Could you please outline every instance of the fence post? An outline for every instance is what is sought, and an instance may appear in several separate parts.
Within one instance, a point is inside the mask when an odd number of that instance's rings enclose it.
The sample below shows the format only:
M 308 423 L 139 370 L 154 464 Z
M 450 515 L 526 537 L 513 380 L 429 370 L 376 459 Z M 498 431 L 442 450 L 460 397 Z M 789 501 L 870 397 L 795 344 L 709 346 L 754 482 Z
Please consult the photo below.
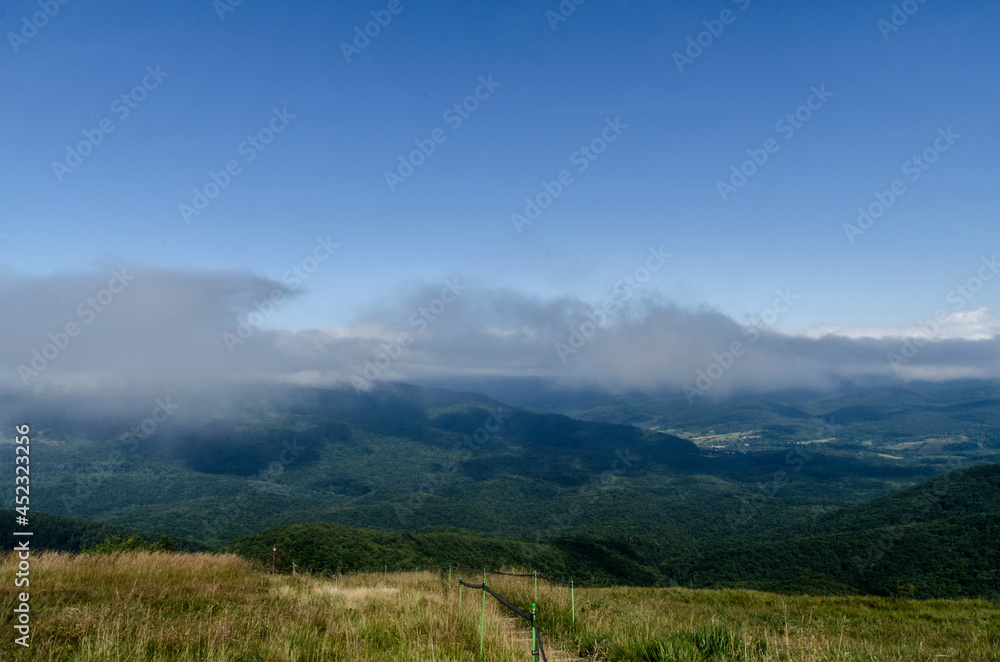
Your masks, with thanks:
M 575 609 L 574 580 L 571 579 L 571 605 L 572 619 L 572 623 L 575 627 Z
M 536 604 L 533 603 L 531 613 L 532 643 L 531 647 L 532 649 L 532 662 L 537 662 L 538 651 L 537 642 L 536 610 Z
M 459 580 L 459 595 L 458 606 L 459 618 L 461 615 L 461 611 L 462 589 L 462 578 L 460 575 Z
M 448 581 L 449 585 L 450 585 L 452 577 L 452 565 L 450 562 L 449 567 L 449 572 Z
M 481 625 L 481 635 L 480 658 L 484 660 L 484 645 L 485 623 L 486 590 L 486 583 L 484 575 L 483 588 L 482 608 Z
M 387 578 L 387 564 L 385 564 L 384 567 L 384 579 Z
M 538 580 L 537 571 L 536 569 L 534 572 L 534 596 L 536 603 L 537 601 L 537 589 L 538 585 L 537 578 Z

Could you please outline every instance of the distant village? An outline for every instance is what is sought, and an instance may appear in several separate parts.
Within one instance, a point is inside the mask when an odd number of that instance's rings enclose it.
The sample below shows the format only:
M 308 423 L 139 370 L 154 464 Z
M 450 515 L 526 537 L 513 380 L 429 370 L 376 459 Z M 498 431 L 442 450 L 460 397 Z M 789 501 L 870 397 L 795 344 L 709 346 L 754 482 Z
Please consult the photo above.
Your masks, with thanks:
M 710 445 L 708 450 L 719 453 L 730 454 L 738 452 L 744 454 L 748 453 L 750 445 L 749 443 L 744 443 L 742 447 L 732 448 L 725 445 Z M 762 439 L 763 435 L 758 434 L 756 435 L 746 435 L 738 437 L 738 441 L 746 442 L 746 440 L 757 439 Z

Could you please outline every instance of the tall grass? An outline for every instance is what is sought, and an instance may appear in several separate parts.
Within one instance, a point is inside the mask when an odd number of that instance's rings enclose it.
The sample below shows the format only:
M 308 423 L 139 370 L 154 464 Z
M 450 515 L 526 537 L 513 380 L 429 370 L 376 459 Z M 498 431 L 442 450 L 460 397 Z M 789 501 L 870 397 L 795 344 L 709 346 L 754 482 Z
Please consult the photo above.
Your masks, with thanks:
M 33 633 L 30 652 L 13 644 L 13 610 L 19 589 L 13 583 L 17 560 L 12 553 L 0 557 L 0 660 L 87 661 L 329 661 L 479 660 L 481 592 L 464 589 L 462 614 L 457 613 L 457 572 L 450 585 L 431 572 L 325 578 L 309 576 L 271 576 L 261 565 L 230 555 L 130 552 L 108 555 L 79 556 L 44 552 L 32 558 L 30 586 Z M 611 662 L 943 662 L 1000 662 L 1000 609 L 984 601 L 917 601 L 876 598 L 830 598 L 792 597 L 738 590 L 634 589 L 577 589 L 575 625 L 571 620 L 569 588 L 539 582 L 537 600 L 531 578 L 488 576 L 489 586 L 525 609 L 536 601 L 547 647 Z M 502 662 L 527 659 L 524 647 L 511 641 L 504 628 L 505 609 L 488 598 L 485 661 Z
M 519 605 L 538 604 L 540 626 L 562 649 L 613 662 L 650 661 L 717 662 L 932 662 L 1000 662 L 1000 609 L 984 600 L 945 601 L 919 601 L 866 597 L 817 598 L 805 596 L 785 596 L 742 590 L 644 589 L 640 588 L 576 589 L 576 625 L 571 621 L 569 589 L 539 582 L 537 601 L 532 580 L 491 575 L 490 586 Z
M 62 553 L 42 553 L 32 559 L 30 588 L 33 629 L 30 652 L 13 643 L 13 610 L 18 590 L 12 581 L 17 560 L 9 553 L 0 562 L 0 660 L 85 661 L 161 661 L 228 660 L 243 662 L 274 661 L 479 660 L 480 637 L 478 611 L 458 620 L 453 590 L 431 573 L 325 579 L 307 576 L 269 576 L 263 567 L 232 555 L 183 554 L 132 552 L 114 555 L 75 556 Z M 493 662 L 523 660 L 505 636 L 491 604 L 485 643 L 486 660 Z

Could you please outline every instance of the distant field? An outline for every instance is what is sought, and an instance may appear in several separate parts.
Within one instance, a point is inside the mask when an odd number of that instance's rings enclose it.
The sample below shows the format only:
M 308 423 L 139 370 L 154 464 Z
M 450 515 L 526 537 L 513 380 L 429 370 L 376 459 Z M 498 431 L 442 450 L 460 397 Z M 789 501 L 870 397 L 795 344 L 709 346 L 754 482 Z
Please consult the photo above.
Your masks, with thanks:
M 29 653 L 12 643 L 15 558 L 9 553 L 0 560 L 0 652 L 3 660 L 237 660 L 241 661 L 372 660 L 478 660 L 480 594 L 465 588 L 462 618 L 457 617 L 457 586 L 430 572 L 334 578 L 271 576 L 260 565 L 229 555 L 157 553 L 87 556 L 45 552 L 33 558 L 31 571 L 32 647 Z M 540 583 L 537 601 L 547 644 L 602 660 L 774 662 L 789 660 L 805 662 L 930 662 L 935 660 L 1000 661 L 1000 608 L 985 601 L 915 601 L 874 598 L 826 598 L 792 597 L 738 590 L 636 589 L 577 589 L 576 624 L 572 622 L 569 590 Z M 527 659 L 505 633 L 501 611 L 491 599 L 488 603 L 485 651 L 488 662 Z M 535 600 L 532 580 L 489 576 L 489 585 L 523 607 Z

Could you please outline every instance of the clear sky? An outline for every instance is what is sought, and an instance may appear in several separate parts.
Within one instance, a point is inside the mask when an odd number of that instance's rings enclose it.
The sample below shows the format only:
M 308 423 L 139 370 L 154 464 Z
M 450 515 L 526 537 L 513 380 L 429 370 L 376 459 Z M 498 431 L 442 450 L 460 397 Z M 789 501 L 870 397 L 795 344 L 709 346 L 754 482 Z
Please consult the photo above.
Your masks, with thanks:
M 930 315 L 996 251 L 1000 136 L 1000 5 L 986 0 L 953 3 L 942 0 L 810 2 L 715 1 L 470 3 L 410 0 L 339 3 L 212 0 L 71 2 L 12 0 L 0 12 L 3 149 L 0 164 L 0 256 L 7 278 L 52 277 L 118 261 L 181 270 L 233 270 L 275 280 L 313 253 L 317 237 L 329 237 L 341 247 L 308 281 L 306 294 L 267 322 L 272 328 L 319 329 L 356 323 L 359 311 L 408 287 L 453 276 L 535 297 L 598 301 L 660 245 L 673 256 L 645 287 L 685 307 L 708 306 L 739 320 L 768 308 L 780 287 L 802 298 L 775 326 L 793 334 L 814 326 L 905 325 Z M 533 223 L 517 229 L 511 220 L 565 171 L 572 179 Z M 844 228 L 900 180 L 884 214 L 850 242 Z M 968 308 L 996 308 L 1000 282 L 982 288 Z M 753 154 L 768 159 L 744 181 L 729 178 Z M 196 189 L 214 194 L 212 174 L 227 185 L 195 215 Z M 433 150 L 411 172 L 399 163 L 421 145 Z

